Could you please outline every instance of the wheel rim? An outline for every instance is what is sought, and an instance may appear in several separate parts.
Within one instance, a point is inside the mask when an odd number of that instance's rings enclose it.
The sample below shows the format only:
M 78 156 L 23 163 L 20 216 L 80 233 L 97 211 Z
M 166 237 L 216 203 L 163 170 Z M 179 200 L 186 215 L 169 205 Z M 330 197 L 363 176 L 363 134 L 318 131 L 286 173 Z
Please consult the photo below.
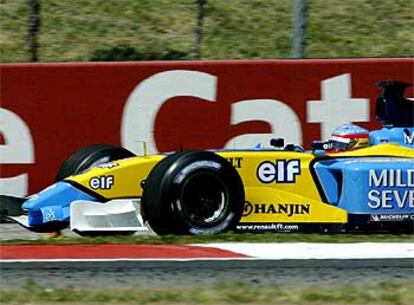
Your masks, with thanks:
M 188 177 L 183 184 L 180 196 L 177 202 L 177 207 L 187 223 L 200 227 L 211 227 L 221 222 L 226 217 L 229 206 L 229 192 L 226 185 L 217 175 L 207 172 L 199 172 Z

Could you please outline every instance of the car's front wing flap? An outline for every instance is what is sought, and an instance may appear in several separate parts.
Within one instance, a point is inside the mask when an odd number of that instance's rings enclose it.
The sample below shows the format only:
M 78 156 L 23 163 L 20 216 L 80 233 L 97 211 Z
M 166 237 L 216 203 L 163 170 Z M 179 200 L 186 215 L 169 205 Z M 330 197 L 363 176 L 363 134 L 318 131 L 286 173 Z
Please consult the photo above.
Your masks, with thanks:
M 149 231 L 148 227 L 145 224 L 140 211 L 141 204 L 139 199 L 119 199 L 117 200 L 112 200 L 104 203 L 82 200 L 72 202 L 70 208 L 70 230 L 77 232 L 124 232 Z

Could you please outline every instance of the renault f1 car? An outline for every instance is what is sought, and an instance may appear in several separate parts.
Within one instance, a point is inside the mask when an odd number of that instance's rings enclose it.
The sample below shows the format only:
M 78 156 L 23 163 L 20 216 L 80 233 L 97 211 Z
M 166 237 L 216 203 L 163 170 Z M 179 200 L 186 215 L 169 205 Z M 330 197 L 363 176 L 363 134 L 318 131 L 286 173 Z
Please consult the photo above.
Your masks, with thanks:
M 80 149 L 64 162 L 57 175 L 57 182 L 39 193 L 18 202 L 18 213 L 9 213 L 8 218 L 21 224 L 30 230 L 38 232 L 56 231 L 67 227 L 80 234 L 95 234 L 133 232 L 151 229 L 158 234 L 213 234 L 229 230 L 241 232 L 264 232 L 319 231 L 340 232 L 360 230 L 413 231 L 414 217 L 414 102 L 403 97 L 405 82 L 380 82 L 383 92 L 377 101 L 377 117 L 384 126 L 381 130 L 369 132 L 350 125 L 338 130 L 327 142 L 314 142 L 311 151 L 306 152 L 300 146 L 291 144 L 285 145 L 282 139 L 275 139 L 271 142 L 274 148 L 268 149 L 193 151 L 184 151 L 167 154 L 136 156 L 126 149 L 110 145 L 95 145 Z M 3 196 L 3 201 L 11 199 Z

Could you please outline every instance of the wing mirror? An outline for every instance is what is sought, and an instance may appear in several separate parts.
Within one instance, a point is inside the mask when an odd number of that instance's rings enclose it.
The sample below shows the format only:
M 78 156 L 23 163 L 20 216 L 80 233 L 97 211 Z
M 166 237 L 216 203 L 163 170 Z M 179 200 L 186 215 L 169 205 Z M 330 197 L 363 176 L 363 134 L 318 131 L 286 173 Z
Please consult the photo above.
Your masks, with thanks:
M 272 138 L 270 141 L 270 145 L 274 147 L 279 149 L 284 147 L 285 145 L 285 143 L 284 138 Z

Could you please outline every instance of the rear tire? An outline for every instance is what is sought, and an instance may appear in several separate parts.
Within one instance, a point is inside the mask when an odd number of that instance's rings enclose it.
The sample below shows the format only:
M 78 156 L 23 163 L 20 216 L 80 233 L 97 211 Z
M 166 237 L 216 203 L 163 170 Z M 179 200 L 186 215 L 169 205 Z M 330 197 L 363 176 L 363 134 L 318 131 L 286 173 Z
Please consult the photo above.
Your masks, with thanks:
M 240 176 L 227 160 L 211 152 L 201 151 L 192 151 L 190 152 L 180 152 L 169 156 L 159 162 L 150 173 L 145 183 L 142 200 L 143 214 L 151 227 L 157 234 L 189 234 L 193 235 L 214 234 L 234 229 L 242 215 L 244 203 L 244 188 Z
M 60 181 L 72 175 L 79 174 L 86 171 L 91 168 L 99 165 L 105 163 L 112 161 L 131 157 L 135 156 L 135 154 L 124 148 L 112 145 L 99 144 L 93 145 L 82 148 L 76 151 L 70 156 L 66 159 L 58 171 L 56 178 L 56 181 Z

